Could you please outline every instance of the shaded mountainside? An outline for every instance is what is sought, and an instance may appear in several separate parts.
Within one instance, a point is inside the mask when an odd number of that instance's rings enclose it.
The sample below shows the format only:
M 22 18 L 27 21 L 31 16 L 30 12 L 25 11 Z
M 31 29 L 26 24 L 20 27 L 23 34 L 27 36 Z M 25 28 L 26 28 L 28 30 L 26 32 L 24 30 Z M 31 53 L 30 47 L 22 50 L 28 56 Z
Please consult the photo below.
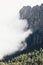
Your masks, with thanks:
M 40 29 L 38 30 L 31 35 L 29 35 L 31 36 L 26 39 L 27 47 L 26 51 L 30 50 L 30 51 L 35 49 L 40 50 L 38 49 L 43 48 L 43 28 L 42 30 Z
M 32 35 L 28 36 L 25 41 L 26 41 L 27 45 L 26 49 L 23 51 L 29 52 L 27 51 L 31 51 L 35 49 L 40 50 L 38 49 L 43 48 L 43 4 L 39 5 L 41 6 L 37 5 L 33 7 L 29 6 L 25 6 L 22 8 L 21 9 L 19 13 L 20 13 L 20 19 L 26 19 L 28 23 L 28 29 L 32 29 L 33 32 Z

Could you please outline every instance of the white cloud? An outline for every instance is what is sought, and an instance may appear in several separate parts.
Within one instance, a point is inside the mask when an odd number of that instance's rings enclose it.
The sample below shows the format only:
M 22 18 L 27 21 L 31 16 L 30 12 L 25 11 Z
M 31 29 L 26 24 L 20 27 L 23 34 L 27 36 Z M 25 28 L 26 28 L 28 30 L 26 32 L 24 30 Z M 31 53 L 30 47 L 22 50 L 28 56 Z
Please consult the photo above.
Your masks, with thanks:
M 37 4 L 41 5 L 39 4 L 42 2 L 43 2 L 42 0 L 38 1 L 39 0 L 29 0 L 31 1 L 27 0 L 0 0 L 0 60 L 4 55 L 9 54 L 15 51 L 16 50 L 18 50 L 21 44 L 20 45 L 21 41 L 25 40 L 25 38 L 29 35 L 27 34 L 32 34 L 30 32 L 32 31 L 30 30 L 29 30 L 25 32 L 23 30 L 27 25 L 27 24 L 26 20 L 19 20 L 19 16 L 18 13 L 21 8 L 21 7 L 25 5 L 26 7 L 28 5 L 33 6 Z

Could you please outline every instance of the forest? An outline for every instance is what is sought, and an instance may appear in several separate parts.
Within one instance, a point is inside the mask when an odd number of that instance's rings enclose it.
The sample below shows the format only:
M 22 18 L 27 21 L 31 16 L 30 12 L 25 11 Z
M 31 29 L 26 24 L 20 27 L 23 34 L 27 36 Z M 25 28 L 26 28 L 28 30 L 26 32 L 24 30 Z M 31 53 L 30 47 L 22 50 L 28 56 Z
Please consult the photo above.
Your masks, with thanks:
M 11 62 L 9 59 L 7 63 L 6 61 L 4 62 L 0 62 L 0 65 L 43 65 L 43 49 L 41 47 L 39 51 L 35 50 L 33 52 L 25 53 L 27 54 L 22 54 L 19 56 L 12 58 Z

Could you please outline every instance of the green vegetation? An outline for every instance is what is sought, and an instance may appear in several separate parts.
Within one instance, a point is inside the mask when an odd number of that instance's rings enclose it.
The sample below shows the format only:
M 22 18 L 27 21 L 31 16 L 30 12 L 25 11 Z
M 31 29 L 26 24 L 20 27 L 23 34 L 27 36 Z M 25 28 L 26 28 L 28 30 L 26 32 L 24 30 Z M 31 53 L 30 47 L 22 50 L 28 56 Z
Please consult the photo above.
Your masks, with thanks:
M 0 62 L 0 65 L 43 65 L 43 49 L 41 47 L 39 51 L 35 50 L 32 52 L 28 52 L 30 53 L 23 54 L 14 58 L 12 58 L 11 62 L 10 60 L 7 62 Z

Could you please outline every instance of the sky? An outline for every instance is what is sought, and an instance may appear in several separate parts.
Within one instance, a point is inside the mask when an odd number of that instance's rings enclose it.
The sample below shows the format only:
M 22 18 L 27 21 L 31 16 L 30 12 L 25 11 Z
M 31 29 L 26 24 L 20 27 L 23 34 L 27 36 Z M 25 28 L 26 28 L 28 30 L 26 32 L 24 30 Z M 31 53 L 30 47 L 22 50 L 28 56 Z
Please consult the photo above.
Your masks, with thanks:
M 18 49 L 22 46 L 24 46 L 20 43 L 23 41 L 25 41 L 26 37 L 31 34 L 32 34 L 32 31 L 30 29 L 26 31 L 24 31 L 24 28 L 28 26 L 27 21 L 25 20 L 21 20 L 19 19 L 20 15 L 19 17 L 19 11 L 23 6 L 27 6 L 28 5 L 32 7 L 36 5 L 41 5 L 42 2 L 43 4 L 43 0 L 0 0 L 0 59 L 4 58 L 3 57 L 3 56 L 11 54 L 16 51 L 21 49 Z M 26 47 L 26 44 L 25 45 Z

